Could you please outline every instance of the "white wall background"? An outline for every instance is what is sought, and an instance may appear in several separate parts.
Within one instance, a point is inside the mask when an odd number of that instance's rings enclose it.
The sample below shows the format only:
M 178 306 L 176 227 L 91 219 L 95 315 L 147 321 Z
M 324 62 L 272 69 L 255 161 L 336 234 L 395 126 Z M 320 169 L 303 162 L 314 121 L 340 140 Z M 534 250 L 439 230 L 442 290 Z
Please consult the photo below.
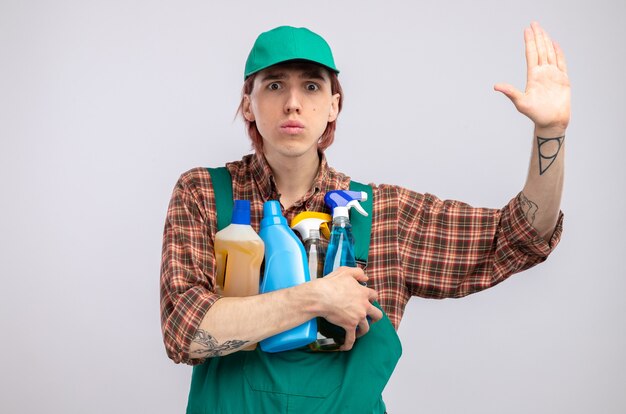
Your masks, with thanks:
M 567 137 L 567 179 L 563 205 L 566 217 L 563 241 L 546 263 L 483 293 L 460 300 L 431 301 L 413 298 L 399 330 L 405 352 L 384 394 L 390 413 L 626 413 L 625 189 L 626 3 L 616 0 L 584 2 L 534 0 L 520 1 L 287 1 L 240 2 L 178 1 L 50 1 L 0 0 L 0 413 L 183 413 L 191 368 L 170 363 L 162 346 L 159 321 L 158 284 L 162 228 L 169 197 L 178 175 L 191 167 L 220 165 L 250 150 L 240 121 L 232 121 L 239 99 L 244 61 L 257 33 L 281 24 L 307 26 L 324 35 L 333 46 L 345 93 L 345 110 L 340 117 L 337 141 L 327 153 L 331 164 L 360 181 L 389 182 L 482 206 L 501 207 L 523 187 L 530 150 L 532 125 L 491 87 L 500 80 L 524 87 L 525 67 L 522 30 L 536 18 L 565 49 L 573 88 L 573 118 Z

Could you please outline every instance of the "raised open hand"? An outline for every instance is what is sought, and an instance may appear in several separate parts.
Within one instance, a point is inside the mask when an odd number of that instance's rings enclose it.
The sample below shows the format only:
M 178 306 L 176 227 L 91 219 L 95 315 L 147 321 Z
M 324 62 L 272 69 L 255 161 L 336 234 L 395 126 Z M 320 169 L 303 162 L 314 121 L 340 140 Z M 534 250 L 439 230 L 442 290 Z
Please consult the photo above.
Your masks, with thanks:
M 511 100 L 520 113 L 524 114 L 534 122 L 537 128 L 553 131 L 558 135 L 564 134 L 570 119 L 570 86 L 564 54 L 559 45 L 551 39 L 538 23 L 532 22 L 531 27 L 524 30 L 527 67 L 527 82 L 525 92 L 521 92 L 511 85 L 499 83 L 494 86 L 495 90 L 503 93 Z

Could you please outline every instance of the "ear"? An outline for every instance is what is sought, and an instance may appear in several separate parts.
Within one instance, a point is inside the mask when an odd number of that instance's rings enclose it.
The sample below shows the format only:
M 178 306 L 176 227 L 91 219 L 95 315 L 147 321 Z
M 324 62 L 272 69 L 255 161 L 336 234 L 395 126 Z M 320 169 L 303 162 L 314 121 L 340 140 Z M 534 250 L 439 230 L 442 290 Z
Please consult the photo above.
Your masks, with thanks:
M 250 96 L 246 93 L 243 97 L 242 112 L 245 119 L 250 122 L 254 122 L 255 120 L 254 114 L 251 108 L 251 103 Z
M 331 106 L 328 119 L 328 122 L 333 122 L 337 119 L 339 111 L 339 103 L 341 98 L 340 94 L 334 94 L 332 97 Z

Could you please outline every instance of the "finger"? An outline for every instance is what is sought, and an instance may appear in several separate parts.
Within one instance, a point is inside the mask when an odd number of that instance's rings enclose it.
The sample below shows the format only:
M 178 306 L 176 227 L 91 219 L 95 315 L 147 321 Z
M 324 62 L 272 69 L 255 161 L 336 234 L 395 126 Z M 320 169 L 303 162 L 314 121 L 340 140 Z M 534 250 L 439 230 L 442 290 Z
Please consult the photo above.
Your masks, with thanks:
M 557 64 L 556 63 L 556 53 L 554 47 L 553 42 L 546 31 L 542 30 L 543 35 L 545 43 L 545 45 L 547 53 L 547 63 L 553 65 Z
M 347 351 L 351 349 L 352 349 L 354 343 L 356 338 L 356 330 L 353 326 L 353 328 L 350 328 L 346 329 L 346 332 L 344 344 L 340 347 L 341 352 L 342 351 Z
M 378 295 L 376 290 L 369 288 L 368 289 L 368 300 L 371 302 L 375 301 L 378 299 Z
M 556 54 L 556 58 L 557 66 L 560 70 L 566 73 L 567 73 L 567 66 L 565 58 L 564 53 L 557 41 L 553 41 L 554 46 Z
M 375 306 L 372 305 L 369 309 L 367 313 L 367 315 L 371 318 L 372 322 L 376 322 L 382 319 L 383 315 L 382 311 Z
M 541 65 L 547 63 L 547 52 L 545 46 L 545 41 L 543 36 L 543 32 L 541 28 L 537 22 L 533 22 L 531 25 L 534 35 L 537 48 L 538 58 L 538 64 Z
M 357 329 L 356 337 L 358 338 L 364 335 L 369 331 L 370 327 L 369 323 L 368 323 L 367 319 L 364 319 L 359 322 Z
M 494 90 L 502 93 L 510 99 L 516 106 L 522 97 L 523 93 L 510 84 L 499 83 L 494 86 Z
M 526 52 L 527 67 L 528 71 L 534 67 L 538 65 L 538 61 L 537 48 L 533 32 L 531 28 L 525 28 L 524 33 L 524 38 L 525 42 Z
M 352 276 L 359 282 L 367 282 L 368 278 L 365 274 L 362 269 L 358 268 L 350 268 L 352 271 Z

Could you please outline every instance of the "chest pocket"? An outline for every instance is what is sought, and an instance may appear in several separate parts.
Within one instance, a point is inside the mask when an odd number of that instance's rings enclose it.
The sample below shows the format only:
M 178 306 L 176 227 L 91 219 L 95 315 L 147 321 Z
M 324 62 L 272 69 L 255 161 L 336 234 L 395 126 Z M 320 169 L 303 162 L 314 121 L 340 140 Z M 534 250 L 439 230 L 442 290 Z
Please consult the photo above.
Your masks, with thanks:
M 328 373 L 335 373 L 337 365 L 341 363 L 338 352 L 321 353 L 313 356 L 308 349 L 302 349 L 277 353 L 264 353 L 258 349 L 245 357 L 244 376 L 250 388 L 255 391 L 315 398 L 325 398 L 335 392 L 344 379 L 341 371 L 329 378 Z M 308 375 L 303 375 L 304 371 Z

